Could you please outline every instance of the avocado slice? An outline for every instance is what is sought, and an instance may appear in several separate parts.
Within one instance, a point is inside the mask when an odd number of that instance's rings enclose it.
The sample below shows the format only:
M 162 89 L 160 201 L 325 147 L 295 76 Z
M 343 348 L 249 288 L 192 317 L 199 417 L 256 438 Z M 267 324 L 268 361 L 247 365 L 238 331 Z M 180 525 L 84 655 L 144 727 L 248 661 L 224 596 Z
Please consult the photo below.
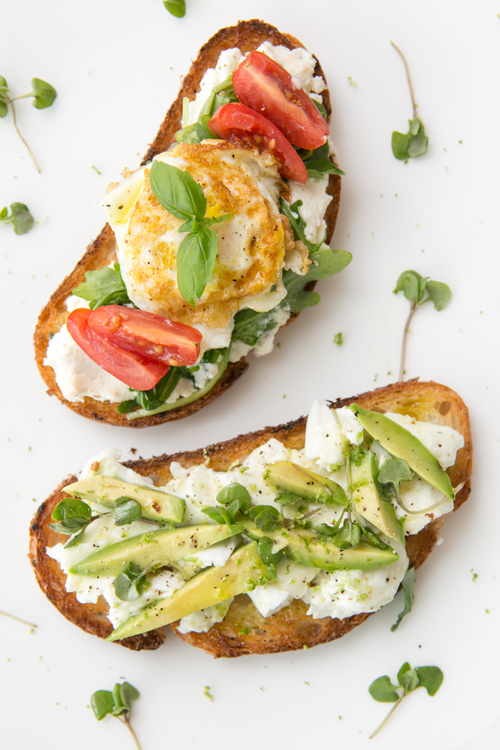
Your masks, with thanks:
M 378 461 L 373 453 L 367 452 L 359 465 L 351 464 L 352 495 L 354 503 L 354 510 L 387 536 L 404 545 L 404 536 L 402 528 L 396 517 L 393 505 L 382 497 L 375 483 L 375 479 L 378 469 Z
M 142 535 L 138 535 L 110 545 L 96 551 L 72 567 L 69 572 L 76 575 L 87 576 L 117 576 L 131 561 L 143 569 L 154 563 L 171 564 L 191 554 L 205 549 L 216 543 L 243 531 L 243 526 L 235 524 L 230 527 L 226 525 L 205 524 L 180 528 L 172 530 L 155 530 Z
M 262 561 L 258 553 L 256 541 L 242 547 L 233 554 L 224 566 L 216 568 L 212 567 L 201 572 L 186 583 L 169 598 L 159 600 L 149 605 L 117 627 L 106 640 L 115 641 L 149 631 L 169 624 L 193 613 L 224 601 L 234 596 L 252 590 L 258 585 L 266 584 L 276 576 Z
M 251 522 L 244 522 L 245 529 L 252 538 L 268 537 L 281 546 L 286 542 L 286 556 L 295 562 L 323 569 L 329 572 L 340 570 L 366 570 L 388 565 L 399 559 L 399 555 L 391 549 L 381 550 L 374 547 L 365 542 L 361 542 L 356 548 L 342 550 L 332 543 L 310 530 L 296 529 L 279 529 L 273 532 L 264 532 Z
M 267 484 L 280 493 L 295 495 L 309 502 L 343 506 L 347 505 L 347 498 L 342 487 L 333 481 L 311 471 L 290 461 L 284 460 L 269 465 L 264 478 Z
M 434 455 L 413 435 L 403 427 L 380 413 L 366 410 L 353 402 L 349 407 L 358 419 L 365 430 L 386 450 L 393 456 L 404 460 L 416 474 L 440 491 L 450 499 L 454 499 L 454 493 L 449 476 L 445 472 Z
M 128 497 L 137 501 L 142 507 L 142 516 L 148 520 L 181 523 L 184 516 L 185 500 L 164 492 L 130 483 L 114 478 L 98 475 L 78 481 L 65 487 L 64 492 L 68 494 L 75 494 L 83 497 L 89 501 L 93 501 L 111 507 L 118 498 Z

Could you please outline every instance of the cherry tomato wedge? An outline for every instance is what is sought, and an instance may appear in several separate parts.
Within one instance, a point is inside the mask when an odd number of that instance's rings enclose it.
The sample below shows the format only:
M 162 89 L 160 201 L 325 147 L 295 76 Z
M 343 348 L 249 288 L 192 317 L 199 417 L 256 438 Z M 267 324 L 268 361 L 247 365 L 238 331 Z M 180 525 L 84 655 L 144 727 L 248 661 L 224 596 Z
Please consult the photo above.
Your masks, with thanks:
M 88 326 L 93 332 L 126 350 L 151 361 L 174 366 L 192 366 L 198 358 L 202 334 L 195 328 L 149 312 L 117 305 L 101 306 L 89 315 Z
M 307 169 L 304 163 L 287 139 L 279 129 L 263 116 L 244 105 L 239 103 L 229 103 L 218 109 L 208 124 L 209 129 L 216 137 L 227 140 L 242 141 L 256 146 L 260 151 L 266 150 L 272 153 L 283 165 L 279 170 L 281 175 L 286 178 L 304 184 L 307 180 Z
M 158 382 L 169 370 L 169 366 L 163 363 L 152 362 L 129 352 L 100 336 L 89 328 L 88 323 L 92 311 L 82 308 L 74 310 L 68 317 L 67 324 L 69 333 L 82 350 L 100 367 L 118 379 L 136 390 L 148 390 L 154 387 Z
M 324 144 L 329 133 L 329 128 L 313 101 L 300 85 L 295 85 L 293 78 L 285 69 L 265 54 L 254 51 L 240 64 L 233 74 L 232 81 L 236 95 L 243 104 L 266 117 L 283 133 L 292 144 L 305 149 L 315 149 Z

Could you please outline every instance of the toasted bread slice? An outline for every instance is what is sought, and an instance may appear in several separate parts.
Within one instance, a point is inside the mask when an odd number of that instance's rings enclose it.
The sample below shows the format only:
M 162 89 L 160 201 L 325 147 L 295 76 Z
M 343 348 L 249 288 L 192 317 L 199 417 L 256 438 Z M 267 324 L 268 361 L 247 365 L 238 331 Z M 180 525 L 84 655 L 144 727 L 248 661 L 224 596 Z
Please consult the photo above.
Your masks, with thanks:
M 58 332 L 67 319 L 66 300 L 76 286 L 85 280 L 85 272 L 98 269 L 110 263 L 115 256 L 115 236 L 108 223 L 71 273 L 54 293 L 40 314 L 34 335 L 36 361 L 40 372 L 48 388 L 49 395 L 55 395 L 72 410 L 88 418 L 116 425 L 140 428 L 187 417 L 212 401 L 220 395 L 245 372 L 249 363 L 244 359 L 230 364 L 219 381 L 207 394 L 187 405 L 156 415 L 131 420 L 118 412 L 116 403 L 100 402 L 87 397 L 82 404 L 66 400 L 57 384 L 53 368 L 44 365 L 50 335 Z M 184 97 L 194 99 L 206 70 L 215 65 L 222 51 L 236 46 L 244 53 L 254 50 L 265 41 L 269 41 L 274 45 L 282 45 L 291 49 L 303 46 L 298 40 L 259 20 L 240 22 L 235 26 L 222 29 L 203 46 L 183 82 L 180 92 L 168 112 L 156 137 L 142 161 L 143 165 L 170 147 L 175 141 L 175 133 L 181 126 L 182 102 Z M 324 218 L 327 226 L 327 243 L 331 241 L 337 217 L 340 198 L 340 176 L 330 175 L 328 192 L 333 198 L 328 207 Z M 327 88 L 322 94 L 324 105 L 330 120 L 331 106 L 329 93 Z M 326 79 L 318 61 L 314 73 Z M 311 282 L 306 289 L 314 289 L 315 282 Z M 296 318 L 296 314 L 290 317 L 286 325 Z
M 176 622 L 171 627 L 183 640 L 218 657 L 230 657 L 254 653 L 262 654 L 310 647 L 339 638 L 367 619 L 370 614 L 361 614 L 342 620 L 327 618 L 314 620 L 306 614 L 307 606 L 298 599 L 274 615 L 263 619 L 246 594 L 235 598 L 224 620 L 205 633 L 179 634 Z M 466 442 L 458 453 L 455 465 L 448 470 L 453 487 L 465 483 L 455 500 L 455 511 L 469 497 L 472 466 L 472 447 L 468 411 L 460 397 L 452 390 L 438 383 L 413 381 L 399 383 L 348 399 L 340 399 L 331 405 L 336 408 L 346 406 L 354 401 L 366 408 L 382 412 L 391 411 L 407 414 L 419 420 L 450 426 L 462 434 Z M 40 506 L 31 526 L 30 558 L 41 588 L 65 617 L 86 631 L 104 638 L 112 632 L 112 626 L 106 617 L 107 603 L 102 599 L 95 605 L 78 603 L 74 594 L 66 592 L 64 575 L 56 561 L 46 555 L 46 548 L 67 539 L 49 528 L 53 508 L 63 497 L 62 488 L 76 479 L 71 476 Z M 203 463 L 209 456 L 213 470 L 226 471 L 238 458 L 241 462 L 256 448 L 274 437 L 290 448 L 300 449 L 304 446 L 306 417 L 287 424 L 240 436 L 230 441 L 196 451 L 130 462 L 125 464 L 144 476 L 154 476 L 156 484 L 163 485 L 171 478 L 170 465 L 175 460 L 186 468 Z M 418 567 L 424 562 L 437 542 L 446 516 L 440 516 L 416 535 L 407 537 L 407 550 L 411 565 Z M 122 645 L 132 649 L 157 649 L 164 637 L 162 631 L 157 630 L 120 641 Z

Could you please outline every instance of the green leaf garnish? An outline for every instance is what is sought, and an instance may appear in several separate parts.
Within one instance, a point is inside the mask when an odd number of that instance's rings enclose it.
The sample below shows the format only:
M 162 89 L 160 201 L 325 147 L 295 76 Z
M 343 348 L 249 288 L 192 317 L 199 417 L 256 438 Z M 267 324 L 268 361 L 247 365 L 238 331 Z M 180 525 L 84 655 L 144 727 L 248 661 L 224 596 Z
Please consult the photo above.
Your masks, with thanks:
M 258 544 L 258 552 L 263 562 L 267 565 L 275 567 L 286 555 L 286 549 L 279 550 L 277 553 L 272 553 L 272 549 L 274 544 L 272 538 L 263 536 L 265 537 L 260 538 Z
M 397 620 L 391 628 L 392 632 L 396 631 L 403 619 L 412 609 L 414 598 L 415 574 L 415 568 L 412 567 L 407 570 L 402 582 L 402 587 L 404 595 L 404 608 L 398 616 Z
M 117 598 L 123 601 L 130 601 L 138 598 L 144 592 L 147 581 L 147 569 L 143 572 L 141 568 L 133 562 L 129 562 L 125 569 L 114 579 L 113 584 Z
M 5 78 L 0 75 L 0 119 L 7 115 L 9 107 L 11 108 L 14 126 L 18 135 L 27 149 L 31 157 L 38 172 L 41 171 L 37 162 L 31 150 L 26 141 L 21 134 L 17 125 L 15 105 L 14 101 L 31 97 L 34 97 L 33 106 L 38 109 L 44 109 L 52 105 L 57 95 L 57 92 L 52 85 L 42 80 L 35 78 L 32 79 L 32 91 L 25 95 L 13 97 L 9 96 L 9 88 Z
M 128 497 L 120 497 L 114 503 L 112 514 L 114 519 L 115 525 L 119 526 L 128 525 L 140 519 L 142 515 L 142 507 L 138 501 Z
M 402 59 L 405 67 L 411 98 L 413 110 L 413 117 L 409 122 L 409 130 L 406 134 L 395 131 L 392 134 L 392 146 L 393 154 L 397 159 L 407 161 L 411 158 L 415 158 L 426 153 L 428 146 L 428 139 L 425 133 L 424 125 L 417 113 L 417 106 L 414 95 L 413 88 L 408 65 L 405 57 L 401 50 L 391 41 L 392 46 L 394 47 Z
M 394 706 L 384 720 L 369 738 L 372 739 L 383 727 L 405 697 L 419 687 L 424 687 L 431 697 L 435 695 L 442 683 L 444 677 L 442 671 L 436 666 L 411 668 L 410 664 L 407 662 L 402 665 L 397 675 L 398 685 L 393 685 L 387 675 L 376 679 L 369 687 L 369 691 L 373 698 L 380 702 L 393 702 Z
M 396 494 L 398 493 L 400 484 L 403 481 L 409 481 L 413 478 L 413 473 L 409 466 L 403 459 L 391 458 L 386 461 L 382 466 L 378 475 L 378 482 L 392 485 Z
M 103 267 L 96 271 L 87 271 L 85 274 L 85 281 L 72 290 L 72 294 L 88 301 L 90 309 L 96 309 L 101 306 L 106 305 L 124 305 L 131 304 L 126 288 L 121 275 L 119 263 L 115 263 L 113 268 L 107 267 Z
M 208 123 L 217 109 L 225 104 L 239 101 L 235 93 L 232 83 L 232 74 L 229 77 L 219 84 L 213 87 L 199 114 L 197 122 L 192 124 L 188 124 L 175 133 L 175 137 L 178 142 L 193 143 L 198 143 L 207 138 L 214 138 L 213 134 L 208 127 Z M 189 100 L 185 97 L 186 107 L 186 111 Z M 184 124 L 184 113 L 183 115 L 183 125 Z
M 280 519 L 280 515 L 278 510 L 272 506 L 262 505 L 255 505 L 250 509 L 249 514 L 250 517 L 255 523 L 258 528 L 265 532 L 269 532 L 273 531 L 278 527 Z
M 400 367 L 399 380 L 402 381 L 405 371 L 405 362 L 407 338 L 413 316 L 417 309 L 427 302 L 432 302 L 436 310 L 441 311 L 448 305 L 451 298 L 451 290 L 445 283 L 430 280 L 429 277 L 423 277 L 415 271 L 410 270 L 403 272 L 399 277 L 393 294 L 403 291 L 405 297 L 410 303 L 410 312 L 405 325 L 402 343 L 402 347 Z
M 180 18 L 184 17 L 186 13 L 186 7 L 185 0 L 165 0 L 163 4 L 166 9 L 175 17 Z
M 197 301 L 202 295 L 212 276 L 217 255 L 217 237 L 214 231 L 204 227 L 201 231 L 189 233 L 182 241 L 177 253 L 177 282 L 181 295 L 193 308 Z
M 114 686 L 113 691 L 99 690 L 93 693 L 90 700 L 90 704 L 97 720 L 100 721 L 109 714 L 117 718 L 126 724 L 133 738 L 138 750 L 142 750 L 138 739 L 130 723 L 130 714 L 133 701 L 137 700 L 140 696 L 139 691 L 128 682 L 121 683 L 123 684 L 118 683 Z
M 228 510 L 233 507 L 236 502 L 238 506 L 237 511 L 245 513 L 251 509 L 251 499 L 247 489 L 242 485 L 238 483 L 231 483 L 222 489 L 217 495 L 217 502 L 224 505 L 228 506 Z
M 58 503 L 52 513 L 52 519 L 57 522 L 49 525 L 51 529 L 59 533 L 67 535 L 73 535 L 85 530 L 92 519 L 92 512 L 89 505 L 81 500 L 73 497 L 67 497 Z
M 355 548 L 360 544 L 362 529 L 360 525 L 346 518 L 342 526 L 333 537 L 332 540 L 335 545 L 341 549 Z
M 34 220 L 26 205 L 18 202 L 10 204 L 10 215 L 6 206 L 0 212 L 0 222 L 7 224 L 12 224 L 16 235 L 21 235 L 27 233 L 34 225 Z

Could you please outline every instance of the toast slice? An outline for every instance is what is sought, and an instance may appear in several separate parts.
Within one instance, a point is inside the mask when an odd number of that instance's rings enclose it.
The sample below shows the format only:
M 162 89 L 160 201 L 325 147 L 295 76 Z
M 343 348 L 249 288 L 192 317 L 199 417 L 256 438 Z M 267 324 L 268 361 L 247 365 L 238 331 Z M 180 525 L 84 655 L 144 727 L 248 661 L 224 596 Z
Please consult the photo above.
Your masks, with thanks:
M 85 272 L 96 270 L 110 263 L 115 258 L 115 234 L 107 224 L 68 277 L 62 282 L 40 314 L 34 334 L 34 343 L 37 366 L 47 386 L 49 395 L 55 395 L 67 406 L 82 416 L 116 425 L 140 428 L 187 417 L 212 401 L 220 395 L 245 372 L 249 364 L 244 358 L 235 363 L 231 363 L 215 386 L 205 395 L 189 404 L 160 414 L 129 420 L 126 415 L 118 412 L 116 403 L 102 402 L 86 397 L 83 403 L 71 402 L 65 399 L 56 381 L 53 369 L 44 365 L 50 335 L 58 332 L 67 319 L 66 300 L 74 288 L 85 280 Z M 153 159 L 156 155 L 165 151 L 175 142 L 175 133 L 181 127 L 182 103 L 184 97 L 194 99 L 206 70 L 215 65 L 222 51 L 236 46 L 244 53 L 257 49 L 264 41 L 270 41 L 274 45 L 283 45 L 290 49 L 303 46 L 298 40 L 259 20 L 249 20 L 221 30 L 203 46 L 185 78 L 178 96 L 167 113 L 158 133 L 142 161 L 142 165 Z M 324 218 L 327 226 L 327 244 L 331 241 L 337 217 L 340 198 L 340 176 L 330 174 L 328 192 L 333 198 L 328 207 Z M 331 104 L 328 88 L 322 93 L 324 106 L 330 120 Z M 318 61 L 314 73 L 326 79 Z M 305 289 L 312 290 L 316 282 L 311 282 Z M 285 326 L 297 317 L 298 313 L 291 316 Z
M 205 633 L 179 634 L 176 622 L 170 627 L 179 637 L 192 645 L 202 648 L 216 657 L 233 657 L 245 654 L 262 654 L 310 647 L 339 638 L 367 619 L 368 613 L 356 615 L 343 620 L 327 618 L 314 620 L 306 614 L 307 606 L 298 599 L 274 615 L 263 619 L 247 595 L 235 597 L 224 620 Z M 458 453 L 456 463 L 448 471 L 453 487 L 465 483 L 455 500 L 456 511 L 469 496 L 472 465 L 472 448 L 468 410 L 458 394 L 445 386 L 436 383 L 413 380 L 406 383 L 398 383 L 348 399 L 341 399 L 331 404 L 336 409 L 356 401 L 362 407 L 381 412 L 392 411 L 409 415 L 419 420 L 450 426 L 463 435 L 465 443 Z M 64 616 L 87 632 L 105 638 L 112 632 L 112 625 L 106 618 L 107 604 L 102 598 L 95 604 L 78 604 L 75 594 L 66 592 L 64 575 L 56 561 L 46 555 L 46 547 L 68 539 L 49 528 L 52 510 L 63 497 L 62 489 L 77 478 L 69 477 L 38 509 L 30 530 L 30 558 L 40 587 Z M 257 447 L 274 437 L 290 448 L 300 449 L 304 447 L 306 418 L 302 418 L 277 427 L 269 427 L 201 450 L 130 462 L 124 464 L 145 476 L 154 476 L 156 485 L 163 485 L 171 478 L 170 465 L 174 460 L 186 468 L 203 463 L 209 456 L 213 470 L 226 471 L 236 459 L 242 460 Z M 407 551 L 411 565 L 418 567 L 425 561 L 438 540 L 446 516 L 440 516 L 416 535 L 407 537 Z M 165 637 L 160 629 L 120 641 L 121 645 L 136 650 L 157 648 Z

